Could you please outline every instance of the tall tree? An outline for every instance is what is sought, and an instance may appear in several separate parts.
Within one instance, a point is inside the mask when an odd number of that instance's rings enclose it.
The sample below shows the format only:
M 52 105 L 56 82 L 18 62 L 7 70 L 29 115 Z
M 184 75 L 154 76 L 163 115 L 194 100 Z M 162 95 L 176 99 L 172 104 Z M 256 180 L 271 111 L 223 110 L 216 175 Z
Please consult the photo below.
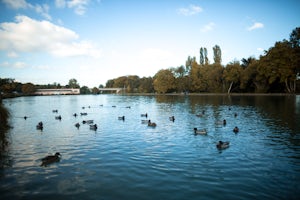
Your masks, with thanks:
M 73 78 L 69 80 L 69 82 L 68 86 L 71 88 L 80 88 L 80 86 L 76 79 L 74 78 Z
M 241 67 L 239 62 L 237 60 L 226 65 L 225 70 L 224 68 L 223 76 L 227 84 L 228 82 L 229 86 L 229 87 L 227 91 L 228 95 L 230 93 L 232 88 L 234 84 L 238 84 L 240 81 L 240 77 L 242 68 Z
M 205 65 L 208 65 L 209 63 L 208 55 L 207 50 L 205 47 L 203 50 L 205 62 Z
M 202 46 L 200 49 L 200 58 L 199 62 L 202 67 L 204 64 L 204 50 Z
M 217 64 L 221 64 L 222 58 L 221 52 L 221 48 L 217 45 L 216 44 L 213 48 L 213 53 L 214 63 Z

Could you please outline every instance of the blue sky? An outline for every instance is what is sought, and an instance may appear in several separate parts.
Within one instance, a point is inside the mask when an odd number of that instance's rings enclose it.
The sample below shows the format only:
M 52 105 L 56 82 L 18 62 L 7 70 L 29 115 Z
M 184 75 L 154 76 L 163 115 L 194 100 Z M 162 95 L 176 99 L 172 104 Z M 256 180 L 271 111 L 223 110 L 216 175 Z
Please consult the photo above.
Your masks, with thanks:
M 23 83 L 30 82 L 37 84 L 59 83 L 65 86 L 71 78 L 75 78 L 81 86 L 85 85 L 91 87 L 105 85 L 106 81 L 123 75 L 154 76 L 158 70 L 184 65 L 188 56 L 195 56 L 199 62 L 199 47 L 206 47 L 211 64 L 213 60 L 212 47 L 217 44 L 221 47 L 223 65 L 235 60 L 239 60 L 253 56 L 257 58 L 277 42 L 288 38 L 293 29 L 300 26 L 300 1 L 294 0 L 190 0 L 35 0 L 0 0 L 0 78 L 13 78 Z

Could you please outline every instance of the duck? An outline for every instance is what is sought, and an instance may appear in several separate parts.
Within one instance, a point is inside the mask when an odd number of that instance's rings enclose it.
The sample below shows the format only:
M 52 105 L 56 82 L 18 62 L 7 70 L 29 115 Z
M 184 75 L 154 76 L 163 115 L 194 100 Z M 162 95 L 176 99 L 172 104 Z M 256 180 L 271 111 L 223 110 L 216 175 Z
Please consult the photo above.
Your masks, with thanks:
M 234 117 L 237 117 L 239 115 L 236 113 L 234 113 Z
M 156 127 L 156 123 L 152 122 L 150 121 L 152 120 L 148 120 L 148 126 L 151 127 Z
M 41 159 L 42 163 L 41 166 L 46 166 L 52 163 L 57 162 L 61 159 L 60 158 L 61 154 L 58 152 L 56 152 L 55 155 L 50 155 L 45 157 Z
M 204 117 L 205 113 L 205 109 L 204 111 L 203 109 L 201 114 L 196 114 L 197 117 Z
M 197 128 L 194 128 L 194 131 L 195 135 L 207 135 L 207 130 L 205 129 L 198 130 Z
M 227 123 L 226 119 L 222 120 L 224 121 L 218 121 L 217 120 L 216 125 L 221 125 L 225 126 Z
M 126 108 L 130 109 L 132 107 L 130 106 L 126 106 Z
M 94 125 L 90 125 L 90 129 L 93 130 L 97 130 L 97 124 L 92 124 Z
M 75 126 L 78 130 L 80 126 L 80 123 L 76 123 Z
M 55 116 L 56 121 L 57 120 L 61 120 L 62 118 L 60 114 L 59 116 Z
M 52 110 L 53 113 L 58 113 L 58 112 L 57 108 L 56 110 Z
M 148 115 L 146 112 L 145 114 L 141 114 L 141 117 L 146 117 L 147 119 Z
M 125 121 L 125 116 L 121 116 L 117 118 L 119 119 L 117 120 L 121 120 Z
M 22 117 L 26 120 L 28 117 L 26 116 Z
M 82 123 L 85 124 L 93 124 L 94 122 L 94 120 L 83 120 Z
M 43 130 L 43 122 L 39 122 L 36 127 L 38 130 Z
M 144 124 L 148 124 L 149 120 L 141 120 L 141 123 Z
M 233 130 L 234 133 L 238 133 L 239 131 L 239 129 L 236 125 L 235 128 Z
M 173 116 L 172 116 L 168 118 L 170 119 L 169 120 L 173 122 L 175 121 L 175 117 Z
M 216 145 L 216 147 L 220 150 L 225 149 L 229 147 L 229 142 L 228 141 L 224 142 L 223 141 L 219 141 Z
M 81 116 L 86 116 L 88 114 L 86 113 L 80 113 Z
M 77 117 L 77 113 L 74 113 L 73 116 L 76 117 Z

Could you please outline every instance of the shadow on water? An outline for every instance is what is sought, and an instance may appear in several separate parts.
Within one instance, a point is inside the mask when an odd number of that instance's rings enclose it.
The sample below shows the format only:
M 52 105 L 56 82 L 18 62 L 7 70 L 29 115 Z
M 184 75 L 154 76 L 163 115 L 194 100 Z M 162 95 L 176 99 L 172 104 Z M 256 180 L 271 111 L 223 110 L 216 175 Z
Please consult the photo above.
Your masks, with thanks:
M 9 112 L 4 106 L 2 103 L 2 98 L 0 101 L 0 169 L 4 168 L 6 166 L 11 166 L 10 162 L 8 158 L 9 152 L 8 154 L 9 144 L 7 133 L 10 127 L 8 123 L 9 116 L 10 116 Z

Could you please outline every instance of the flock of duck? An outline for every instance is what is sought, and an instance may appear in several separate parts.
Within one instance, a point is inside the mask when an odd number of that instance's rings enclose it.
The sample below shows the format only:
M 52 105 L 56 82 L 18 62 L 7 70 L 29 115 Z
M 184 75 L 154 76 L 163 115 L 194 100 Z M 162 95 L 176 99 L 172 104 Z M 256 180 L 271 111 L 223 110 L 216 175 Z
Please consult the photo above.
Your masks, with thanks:
M 58 151 L 53 155 L 49 155 L 41 159 L 42 163 L 41 166 L 46 166 L 54 162 L 58 162 L 60 159 L 61 155 Z M 156 127 L 157 125 L 154 121 L 153 123 L 150 119 L 146 119 L 148 118 L 148 114 L 147 113 L 139 115 L 143 118 L 147 118 L 145 119 L 141 119 L 141 123 L 143 124 L 147 124 L 147 126 L 152 127 Z M 229 141 L 221 141 L 217 142 L 216 147 L 216 148 L 220 150 L 221 150 L 225 149 L 229 147 L 230 143 Z M 81 124 L 85 124 L 89 125 L 90 130 L 92 130 L 96 131 L 98 127 L 94 122 L 94 120 L 83 120 Z M 197 135 L 206 135 L 208 134 L 206 129 L 199 129 L 195 127 L 194 130 L 194 134 Z M 36 129 L 41 130 L 43 130 L 44 126 L 42 121 L 41 121 L 36 125 Z M 228 123 L 225 119 L 222 121 L 217 122 L 218 125 L 222 125 L 224 126 Z M 235 133 L 239 133 L 239 127 L 235 126 L 232 131 Z M 204 117 L 205 115 L 205 111 L 203 110 L 201 114 L 196 114 L 197 117 Z M 175 121 L 175 117 L 170 115 L 169 120 L 173 122 Z M 119 120 L 125 121 L 125 116 L 119 116 L 118 119 Z M 56 120 L 62 120 L 61 114 L 55 117 Z M 82 112 L 81 111 L 80 116 L 86 116 L 87 114 L 86 112 Z M 76 123 L 75 126 L 78 130 L 80 127 L 80 123 Z M 79 114 L 75 113 L 72 115 L 76 118 Z M 58 113 L 58 110 L 52 110 L 53 113 Z M 24 116 L 25 121 L 29 117 L 25 116 Z M 235 113 L 233 117 L 237 117 L 237 113 Z M 130 108 L 130 106 L 129 106 L 125 108 Z M 82 107 L 83 110 L 86 107 Z M 115 107 L 117 106 L 113 106 L 111 107 Z

